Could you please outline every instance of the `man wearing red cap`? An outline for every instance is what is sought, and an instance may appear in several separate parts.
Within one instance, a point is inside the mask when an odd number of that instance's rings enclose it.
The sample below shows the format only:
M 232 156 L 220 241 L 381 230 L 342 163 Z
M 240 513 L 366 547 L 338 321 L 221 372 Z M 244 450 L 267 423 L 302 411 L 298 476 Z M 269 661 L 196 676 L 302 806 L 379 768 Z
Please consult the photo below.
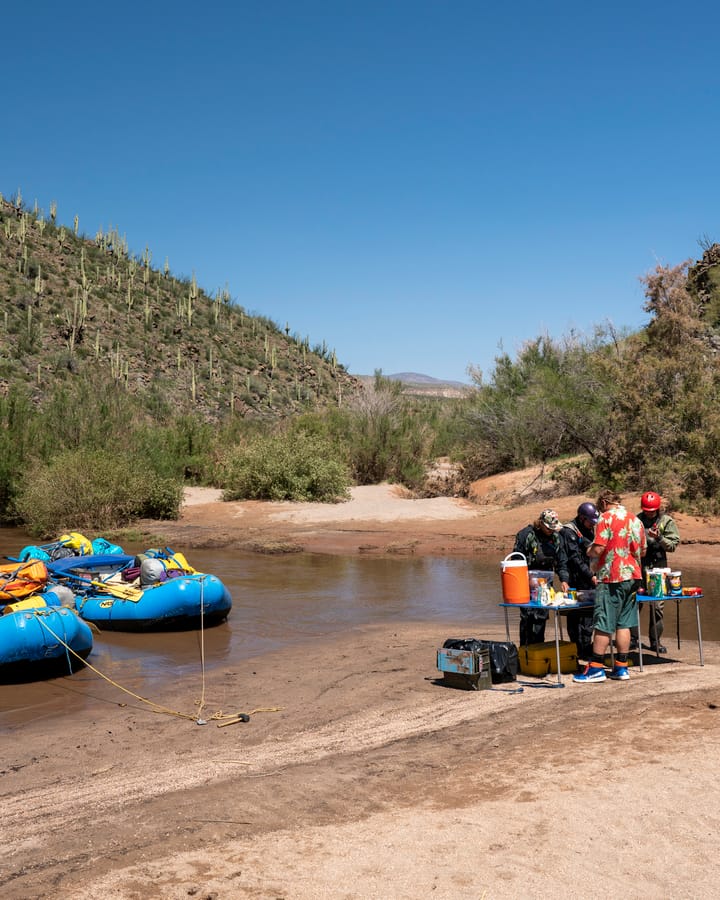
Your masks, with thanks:
M 637 515 L 645 529 L 647 541 L 647 551 L 643 561 L 643 583 L 647 569 L 667 567 L 667 553 L 674 552 L 680 541 L 680 535 L 676 524 L 670 515 L 661 511 L 664 499 L 654 491 L 646 491 L 641 498 L 641 512 Z M 653 603 L 649 612 L 650 618 L 649 632 L 651 649 L 659 653 L 666 653 L 667 649 L 661 642 L 664 626 L 664 602 L 660 601 Z M 632 642 L 635 646 L 638 640 L 637 627 L 632 632 Z

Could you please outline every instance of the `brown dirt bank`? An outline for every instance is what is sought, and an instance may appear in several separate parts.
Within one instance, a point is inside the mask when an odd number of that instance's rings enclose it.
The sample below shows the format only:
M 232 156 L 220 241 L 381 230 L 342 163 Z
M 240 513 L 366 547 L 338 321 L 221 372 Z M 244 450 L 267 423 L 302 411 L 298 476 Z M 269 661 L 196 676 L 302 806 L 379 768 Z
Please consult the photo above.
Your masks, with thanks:
M 224 546 L 269 552 L 297 551 L 344 554 L 405 554 L 467 557 L 479 554 L 505 555 L 512 548 L 515 532 L 534 519 L 544 506 L 554 505 L 563 521 L 571 520 L 584 495 L 518 501 L 517 480 L 523 477 L 519 472 L 511 484 L 505 475 L 476 484 L 477 502 L 449 498 L 409 499 L 400 488 L 385 484 L 352 489 L 352 500 L 337 504 L 274 502 L 221 502 L 219 490 L 199 488 L 189 489 L 178 522 L 144 522 L 142 527 L 159 541 L 181 548 Z M 706 564 L 720 543 L 720 521 L 676 513 L 683 542 L 674 558 L 680 568 L 683 563 Z M 629 509 L 639 509 L 639 496 L 634 494 L 624 497 Z

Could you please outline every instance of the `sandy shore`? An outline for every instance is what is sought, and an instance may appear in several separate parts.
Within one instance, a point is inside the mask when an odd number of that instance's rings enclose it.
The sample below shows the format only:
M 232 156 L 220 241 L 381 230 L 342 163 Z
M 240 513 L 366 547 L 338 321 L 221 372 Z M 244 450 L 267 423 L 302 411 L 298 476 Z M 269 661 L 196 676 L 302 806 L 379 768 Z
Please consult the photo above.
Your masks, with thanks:
M 631 898 L 697 898 L 717 896 L 718 771 L 720 686 L 720 647 L 705 643 L 705 667 L 699 667 L 697 642 L 683 640 L 682 651 L 633 671 L 630 682 L 580 686 L 563 676 L 564 689 L 549 689 L 552 680 L 523 679 L 524 691 L 461 692 L 438 685 L 434 654 L 438 636 L 455 631 L 452 622 L 362 628 L 213 671 L 204 686 L 206 727 L 191 720 L 201 685 L 173 684 L 161 703 L 191 716 L 158 715 L 133 702 L 119 706 L 112 688 L 75 676 L 39 686 L 30 711 L 13 706 L 13 686 L 0 686 L 4 748 L 0 786 L 6 839 L 0 848 L 0 884 L 5 898 L 285 898 L 293 900 L 324 898 L 574 898 L 595 892 Z M 351 503 L 342 505 L 219 503 L 216 496 L 191 490 L 178 523 L 146 523 L 150 531 L 182 548 L 216 545 L 313 552 L 473 554 L 507 552 L 508 537 L 538 513 L 538 503 L 511 509 L 450 499 L 410 501 L 385 486 L 357 490 Z M 685 561 L 718 541 L 716 526 L 682 517 Z M 221 727 L 211 714 L 222 710 L 251 712 L 250 722 Z M 71 691 L 78 701 L 61 720 L 53 712 L 54 698 Z M 569 519 L 579 499 L 567 497 L 552 504 Z

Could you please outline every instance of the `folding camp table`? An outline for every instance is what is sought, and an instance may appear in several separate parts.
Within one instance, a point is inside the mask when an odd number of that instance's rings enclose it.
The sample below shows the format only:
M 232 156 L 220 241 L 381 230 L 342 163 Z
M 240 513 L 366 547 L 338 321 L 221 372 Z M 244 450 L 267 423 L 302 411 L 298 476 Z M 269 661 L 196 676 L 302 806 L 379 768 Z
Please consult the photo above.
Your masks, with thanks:
M 682 601 L 695 600 L 696 621 L 699 649 L 700 665 L 704 667 L 704 658 L 700 616 L 699 601 L 704 598 L 704 594 L 682 595 L 667 595 L 656 597 L 637 593 L 638 622 L 639 668 L 643 671 L 643 662 L 642 641 L 640 629 L 640 612 L 642 604 L 648 604 L 653 623 L 655 619 L 655 605 L 659 602 L 675 602 L 678 614 L 677 619 L 677 645 L 680 650 L 680 635 L 679 606 Z M 660 651 L 656 649 L 656 656 Z
M 534 611 L 543 610 L 553 614 L 554 636 L 556 652 L 557 668 L 557 683 L 550 685 L 553 687 L 564 687 L 561 676 L 561 666 L 560 643 L 558 620 L 558 614 L 571 609 L 592 609 L 595 603 L 591 602 L 581 602 L 559 606 L 541 606 L 535 603 L 529 603 L 523 604 L 502 602 L 499 605 L 504 611 L 507 641 L 511 641 L 508 614 L 508 609 L 515 609 L 519 611 L 524 609 Z

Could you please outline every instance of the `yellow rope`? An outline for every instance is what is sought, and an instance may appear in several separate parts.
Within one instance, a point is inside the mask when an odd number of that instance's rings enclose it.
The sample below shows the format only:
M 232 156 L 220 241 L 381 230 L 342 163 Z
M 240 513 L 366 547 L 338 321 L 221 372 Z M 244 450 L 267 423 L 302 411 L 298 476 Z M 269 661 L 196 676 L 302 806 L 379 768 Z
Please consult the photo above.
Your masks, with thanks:
M 198 716 L 203 709 L 205 702 L 205 659 L 204 636 L 204 588 L 205 576 L 203 575 L 200 580 L 201 584 L 200 609 L 200 636 L 201 668 L 201 697 L 198 706 Z
M 68 651 L 79 660 L 83 662 L 85 666 L 107 682 L 135 699 L 149 706 L 152 712 L 174 716 L 196 722 L 200 725 L 201 721 L 198 714 L 192 715 L 171 709 L 146 698 L 124 687 L 114 680 L 107 676 L 82 657 L 75 651 L 44 621 L 41 611 L 36 610 L 32 613 L 37 617 L 43 627 Z M 221 710 L 210 716 L 210 720 L 233 719 L 225 724 L 232 724 L 236 721 L 242 721 L 241 714 L 225 715 Z M 259 712 L 271 712 L 280 711 L 282 707 L 258 708 L 252 711 L 249 715 Z M 200 702 L 200 710 L 204 702 L 204 649 L 203 651 L 203 697 Z

